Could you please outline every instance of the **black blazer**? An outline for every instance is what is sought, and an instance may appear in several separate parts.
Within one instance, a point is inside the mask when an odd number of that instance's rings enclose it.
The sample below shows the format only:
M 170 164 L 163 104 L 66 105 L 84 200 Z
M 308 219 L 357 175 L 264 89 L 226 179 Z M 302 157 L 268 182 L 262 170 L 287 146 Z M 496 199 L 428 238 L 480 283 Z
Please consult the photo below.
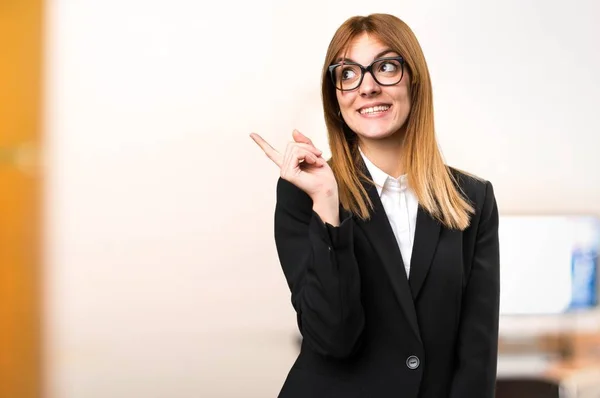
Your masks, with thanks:
M 497 361 L 499 308 L 499 266 L 498 211 L 492 184 L 466 175 L 450 168 L 465 196 L 477 208 L 470 226 L 464 231 L 446 229 L 419 206 L 409 280 L 406 275 L 401 255 L 375 186 L 364 184 L 375 207 L 371 220 L 363 222 L 340 207 L 340 225 L 336 227 L 324 223 L 313 209 L 310 197 L 292 184 L 280 178 L 277 185 L 277 201 L 275 213 L 275 240 L 280 262 L 291 292 L 291 302 L 297 314 L 298 327 L 303 337 L 299 355 L 288 375 L 279 394 L 279 398 L 488 398 L 494 396 Z

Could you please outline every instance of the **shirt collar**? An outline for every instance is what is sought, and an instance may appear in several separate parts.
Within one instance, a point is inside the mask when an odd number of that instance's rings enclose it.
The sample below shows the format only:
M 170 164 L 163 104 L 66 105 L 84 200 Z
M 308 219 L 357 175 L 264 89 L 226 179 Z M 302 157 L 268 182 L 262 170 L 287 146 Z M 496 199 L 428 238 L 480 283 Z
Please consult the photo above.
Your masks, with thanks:
M 363 152 L 359 146 L 359 150 L 365 164 L 376 186 L 377 190 L 379 196 L 381 196 L 383 189 L 387 182 L 395 185 L 399 185 L 402 190 L 407 188 L 407 177 L 405 174 L 396 179 L 386 173 L 373 164 L 366 156 Z

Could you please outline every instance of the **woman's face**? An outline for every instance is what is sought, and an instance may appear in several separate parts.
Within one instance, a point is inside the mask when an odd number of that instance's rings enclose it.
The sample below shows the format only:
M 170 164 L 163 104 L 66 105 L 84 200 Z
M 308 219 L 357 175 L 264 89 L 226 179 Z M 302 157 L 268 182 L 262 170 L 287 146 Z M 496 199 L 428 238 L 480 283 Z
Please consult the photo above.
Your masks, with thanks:
M 410 78 L 405 64 L 402 79 L 396 84 L 392 86 L 383 86 L 377 83 L 371 73 L 366 73 L 359 87 L 350 91 L 344 91 L 336 90 L 336 94 L 342 116 L 346 124 L 363 140 L 374 140 L 388 138 L 401 130 L 407 119 L 410 109 L 409 83 Z M 364 33 L 350 44 L 345 60 L 358 63 L 366 67 L 378 58 L 398 56 L 401 55 L 391 50 L 376 38 Z M 394 64 L 381 64 L 381 71 L 393 71 Z M 347 72 L 346 77 L 353 76 L 352 72 Z

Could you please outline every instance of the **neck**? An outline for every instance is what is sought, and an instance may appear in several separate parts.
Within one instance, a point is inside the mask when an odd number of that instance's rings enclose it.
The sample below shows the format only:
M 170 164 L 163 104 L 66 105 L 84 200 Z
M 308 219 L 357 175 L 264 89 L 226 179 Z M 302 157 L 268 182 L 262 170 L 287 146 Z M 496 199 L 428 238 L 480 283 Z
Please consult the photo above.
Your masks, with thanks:
M 394 135 L 385 139 L 369 140 L 361 139 L 359 143 L 360 148 L 366 157 L 376 166 L 387 174 L 395 178 L 399 177 L 405 173 L 405 171 L 401 161 L 403 152 L 402 138 L 400 134 L 394 134 Z

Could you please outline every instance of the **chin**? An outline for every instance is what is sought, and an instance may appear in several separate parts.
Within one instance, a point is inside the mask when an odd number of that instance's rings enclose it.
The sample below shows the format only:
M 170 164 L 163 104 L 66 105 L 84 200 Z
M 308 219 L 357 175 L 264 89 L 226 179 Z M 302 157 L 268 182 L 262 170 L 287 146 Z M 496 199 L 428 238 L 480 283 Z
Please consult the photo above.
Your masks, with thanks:
M 391 126 L 389 127 L 385 127 L 373 128 L 375 127 L 368 128 L 364 128 L 351 129 L 359 136 L 366 139 L 384 139 L 394 135 L 395 132 L 399 130 L 398 128 L 394 128 Z

